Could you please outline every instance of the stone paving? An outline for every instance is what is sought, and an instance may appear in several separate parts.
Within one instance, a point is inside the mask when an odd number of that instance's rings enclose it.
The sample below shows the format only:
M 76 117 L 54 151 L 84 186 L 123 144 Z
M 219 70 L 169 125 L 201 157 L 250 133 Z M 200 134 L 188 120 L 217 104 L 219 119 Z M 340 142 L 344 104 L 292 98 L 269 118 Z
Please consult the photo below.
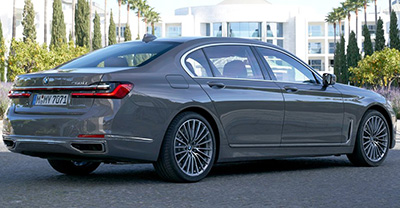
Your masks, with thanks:
M 2 140 L 2 133 L 3 125 L 3 121 L 0 121 L 0 139 L 1 137 L 0 144 L 0 152 L 4 152 L 8 151 L 4 144 Z M 396 136 L 397 143 L 396 146 L 399 147 L 400 145 L 400 120 L 398 120 L 397 123 L 397 131 L 398 129 Z

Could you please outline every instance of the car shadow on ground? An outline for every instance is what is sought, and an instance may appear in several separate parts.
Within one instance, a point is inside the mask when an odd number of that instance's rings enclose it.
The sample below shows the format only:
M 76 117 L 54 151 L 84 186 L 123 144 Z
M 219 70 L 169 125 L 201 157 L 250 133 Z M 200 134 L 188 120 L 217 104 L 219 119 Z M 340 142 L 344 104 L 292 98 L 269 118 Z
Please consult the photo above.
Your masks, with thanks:
M 273 174 L 277 172 L 285 172 L 326 169 L 330 168 L 347 167 L 352 167 L 352 164 L 344 157 L 325 157 L 321 158 L 299 158 L 289 159 L 267 160 L 247 162 L 218 164 L 214 166 L 207 178 L 211 178 L 215 179 L 220 177 L 244 175 L 249 174 Z M 167 183 L 158 176 L 151 164 L 113 165 L 103 164 L 99 169 L 92 174 L 85 176 L 70 176 L 55 173 L 51 178 L 40 178 L 47 181 L 47 182 L 52 181 L 74 183 L 80 183 L 83 181 L 86 183 L 107 184 L 124 184 L 133 182 L 150 184 L 161 183 Z

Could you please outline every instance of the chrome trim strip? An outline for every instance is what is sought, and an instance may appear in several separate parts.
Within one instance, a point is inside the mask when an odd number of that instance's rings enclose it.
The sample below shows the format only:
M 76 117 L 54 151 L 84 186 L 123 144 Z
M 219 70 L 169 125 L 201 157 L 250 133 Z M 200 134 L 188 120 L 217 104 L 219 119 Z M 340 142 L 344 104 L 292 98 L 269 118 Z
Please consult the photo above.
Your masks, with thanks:
M 92 86 L 40 86 L 22 87 L 14 87 L 13 86 L 12 91 L 24 91 L 41 90 L 64 90 L 62 89 L 71 90 L 102 90 L 109 89 L 110 87 L 110 85 L 94 85 Z
M 46 143 L 61 144 L 65 144 L 68 142 L 66 141 L 61 141 L 45 139 L 30 139 L 18 138 L 12 139 L 14 138 L 9 138 L 7 139 L 15 142 L 17 143 L 20 142 L 25 142 L 42 143 Z
M 258 148 L 277 147 L 320 147 L 339 146 L 347 146 L 350 144 L 350 140 L 345 143 L 314 143 L 296 144 L 231 144 L 228 146 L 235 148 Z
M 105 138 L 108 139 L 112 139 L 121 140 L 130 141 L 135 140 L 133 141 L 143 142 L 152 143 L 153 141 L 153 139 L 140 137 L 125 136 L 121 135 L 105 135 Z
M 261 47 L 266 48 L 277 51 L 286 55 L 294 59 L 308 69 L 315 75 L 322 80 L 322 76 L 313 69 L 306 65 L 298 58 L 282 50 L 269 46 L 251 43 L 235 43 L 232 42 L 228 43 L 215 43 L 202 45 L 192 49 L 184 53 L 180 60 L 182 68 L 183 67 L 187 74 L 193 78 L 218 78 L 216 77 L 198 77 L 193 74 L 186 66 L 185 61 L 184 61 L 188 55 L 194 51 L 207 47 L 213 46 L 226 45 L 239 45 L 246 46 Z M 278 81 L 276 80 L 270 80 L 264 79 L 264 81 Z M 242 80 L 250 80 L 254 81 L 254 79 L 239 79 Z

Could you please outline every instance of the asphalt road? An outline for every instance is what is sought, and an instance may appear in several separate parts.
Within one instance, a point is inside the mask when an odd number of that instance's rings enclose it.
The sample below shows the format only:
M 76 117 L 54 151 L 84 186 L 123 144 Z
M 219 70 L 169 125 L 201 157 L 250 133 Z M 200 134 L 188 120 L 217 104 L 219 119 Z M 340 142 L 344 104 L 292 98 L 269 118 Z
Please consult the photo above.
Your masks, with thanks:
M 131 165 L 102 165 L 91 175 L 82 177 L 62 175 L 54 171 L 48 164 L 46 160 L 16 154 L 8 152 L 0 152 L 0 207 L 130 207 L 325 207 L 400 207 L 400 149 L 398 145 L 397 148 L 391 151 L 382 166 L 374 168 L 355 167 L 351 165 L 345 157 L 302 158 L 217 165 L 207 178 L 200 182 L 189 184 L 180 184 L 164 182 L 157 175 L 150 164 Z

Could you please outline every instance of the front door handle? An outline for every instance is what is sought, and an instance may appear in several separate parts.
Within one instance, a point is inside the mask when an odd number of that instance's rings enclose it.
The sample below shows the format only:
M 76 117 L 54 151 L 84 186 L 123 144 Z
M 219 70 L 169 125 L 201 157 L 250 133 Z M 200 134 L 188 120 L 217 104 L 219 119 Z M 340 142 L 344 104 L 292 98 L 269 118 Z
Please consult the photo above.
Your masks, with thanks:
M 221 89 L 225 87 L 225 84 L 220 82 L 208 82 L 207 84 L 212 88 L 217 89 Z
M 284 88 L 286 92 L 290 93 L 294 93 L 298 91 L 298 88 L 289 86 L 285 86 Z

